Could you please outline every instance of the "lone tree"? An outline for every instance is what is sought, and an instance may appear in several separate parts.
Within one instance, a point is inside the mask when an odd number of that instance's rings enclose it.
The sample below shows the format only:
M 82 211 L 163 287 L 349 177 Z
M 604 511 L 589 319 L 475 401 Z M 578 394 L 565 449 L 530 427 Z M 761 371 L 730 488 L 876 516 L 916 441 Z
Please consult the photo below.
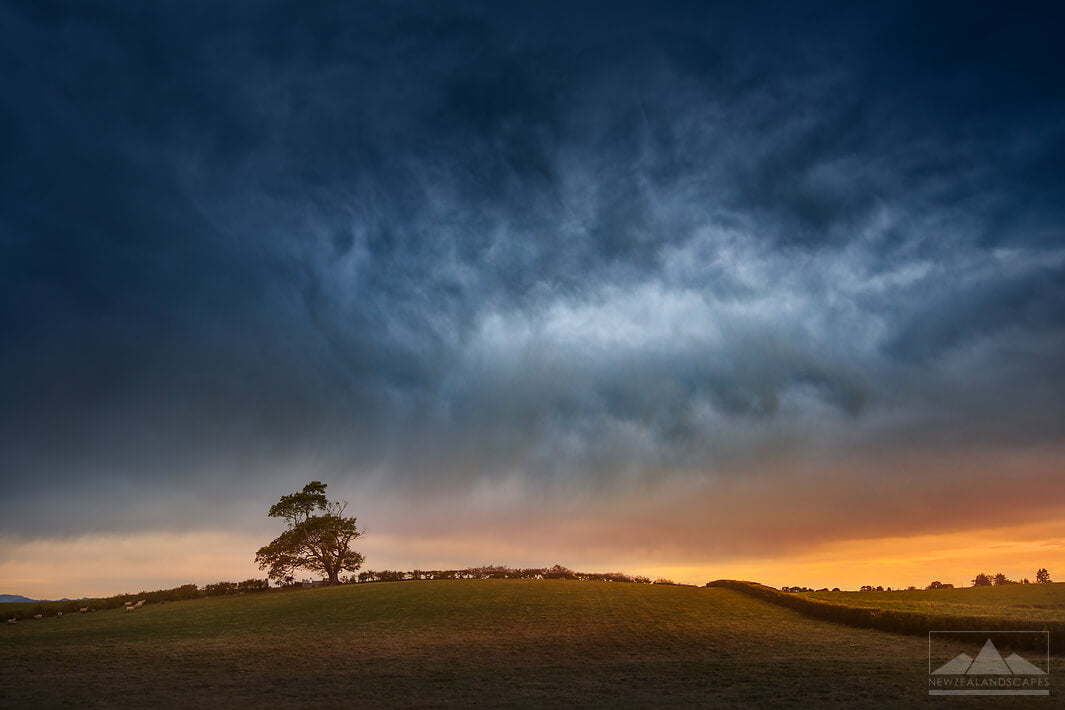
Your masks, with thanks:
M 268 516 L 282 518 L 286 521 L 287 529 L 270 543 L 257 551 L 255 559 L 261 569 L 269 569 L 269 577 L 281 583 L 292 580 L 295 571 L 301 569 L 319 573 L 327 577 L 329 584 L 338 584 L 340 572 L 356 572 L 364 561 L 363 555 L 350 549 L 351 542 L 363 534 L 356 526 L 356 517 L 344 517 L 347 501 L 329 501 L 325 495 L 326 484 L 313 480 L 299 492 L 283 496 L 269 510 Z
M 1038 583 L 1051 583 L 1051 578 L 1049 573 L 1046 568 L 1040 568 L 1036 573 L 1036 579 Z
M 993 578 L 988 574 L 984 573 L 979 573 L 973 580 L 973 586 L 992 586 L 993 582 Z

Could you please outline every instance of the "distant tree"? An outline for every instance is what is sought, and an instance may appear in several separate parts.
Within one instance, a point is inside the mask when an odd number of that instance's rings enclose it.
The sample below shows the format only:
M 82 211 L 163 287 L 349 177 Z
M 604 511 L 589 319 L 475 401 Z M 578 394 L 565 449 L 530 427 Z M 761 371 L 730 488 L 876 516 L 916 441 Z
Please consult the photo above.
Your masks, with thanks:
M 193 599 L 199 597 L 199 588 L 194 584 L 185 584 L 174 589 L 175 597 L 177 599 Z
M 995 575 L 993 581 L 996 586 L 1006 585 L 1011 584 L 1016 584 L 1012 580 L 1008 579 L 1006 575 L 1000 572 Z
M 340 584 L 340 572 L 356 572 L 364 561 L 363 555 L 350 549 L 351 542 L 363 534 L 358 530 L 355 517 L 344 517 L 347 501 L 329 501 L 325 495 L 326 484 L 314 480 L 298 492 L 284 496 L 269 509 L 268 516 L 284 519 L 288 528 L 267 545 L 257 551 L 255 559 L 261 569 L 269 569 L 268 577 L 284 583 L 287 579 L 290 583 L 296 571 L 302 569 L 318 573 L 326 577 L 329 584 Z
M 237 588 L 238 592 L 250 592 L 263 591 L 269 589 L 269 583 L 267 579 L 249 579 L 244 581 L 237 583 Z
M 544 570 L 542 574 L 545 579 L 576 579 L 576 573 L 572 570 L 556 563 L 552 568 Z
M 217 583 L 205 585 L 202 590 L 204 596 L 217 596 L 237 593 L 237 583 L 225 581 L 221 581 Z
M 1051 579 L 1050 574 L 1046 568 L 1040 568 L 1036 573 L 1036 582 L 1044 584 L 1051 583 Z
M 972 581 L 974 586 L 990 586 L 993 584 L 993 580 L 991 576 L 984 573 L 979 573 Z

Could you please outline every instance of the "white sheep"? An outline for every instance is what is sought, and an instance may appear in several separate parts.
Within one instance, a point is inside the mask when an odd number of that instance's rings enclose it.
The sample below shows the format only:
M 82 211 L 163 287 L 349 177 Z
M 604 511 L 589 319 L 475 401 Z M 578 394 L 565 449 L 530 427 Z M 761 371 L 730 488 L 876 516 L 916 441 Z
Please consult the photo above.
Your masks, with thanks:
M 133 602 L 129 601 L 124 602 L 124 604 L 125 607 L 131 607 L 133 604 Z
M 83 607 L 79 609 L 79 613 L 83 614 L 88 612 L 89 610 L 89 608 L 85 607 Z
M 134 611 L 136 607 L 132 606 L 127 606 L 126 605 L 125 610 L 128 614 Z
M 143 606 L 146 602 L 146 600 L 139 600 L 134 606 L 134 608 L 139 608 Z
M 17 619 L 15 618 L 11 618 L 7 619 L 7 621 L 8 624 L 15 624 L 17 621 Z
M 39 614 L 41 613 L 34 615 L 33 619 L 39 620 L 43 619 L 43 614 Z

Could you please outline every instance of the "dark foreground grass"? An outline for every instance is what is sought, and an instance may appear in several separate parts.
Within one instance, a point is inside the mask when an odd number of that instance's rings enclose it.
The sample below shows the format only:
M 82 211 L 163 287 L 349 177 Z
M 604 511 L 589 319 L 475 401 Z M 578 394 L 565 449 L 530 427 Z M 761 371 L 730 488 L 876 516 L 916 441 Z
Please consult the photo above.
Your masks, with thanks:
M 384 707 L 902 707 L 944 703 L 927 695 L 927 640 L 817 621 L 731 590 L 593 582 L 492 580 L 386 583 L 149 605 L 128 616 L 119 610 L 0 626 L 0 707 L 52 707 L 107 708 L 116 707 Z M 950 706 L 1039 708 L 1056 706 L 1054 694 L 1048 698 L 951 699 Z M 1065 683 L 1052 661 L 1052 694 Z

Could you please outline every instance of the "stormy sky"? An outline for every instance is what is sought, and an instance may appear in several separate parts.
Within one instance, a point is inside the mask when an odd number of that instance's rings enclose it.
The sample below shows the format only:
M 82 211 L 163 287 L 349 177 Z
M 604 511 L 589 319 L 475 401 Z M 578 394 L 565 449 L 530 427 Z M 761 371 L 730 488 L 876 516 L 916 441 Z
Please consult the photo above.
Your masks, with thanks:
M 319 478 L 366 524 L 368 568 L 494 563 L 709 570 L 722 561 L 811 554 L 818 546 L 1033 525 L 1017 542 L 1043 545 L 1065 575 L 1062 529 L 1037 526 L 1065 512 L 1065 51 L 1060 40 L 1061 11 L 1049 3 L 1007 9 L 976 4 L 883 3 L 873 8 L 814 3 L 564 3 L 0 2 L 0 567 L 15 593 L 48 586 L 19 566 L 50 544 L 248 534 L 251 548 L 224 551 L 247 564 L 274 529 L 264 512 L 280 496 Z M 113 577 L 156 579 L 129 560 Z

